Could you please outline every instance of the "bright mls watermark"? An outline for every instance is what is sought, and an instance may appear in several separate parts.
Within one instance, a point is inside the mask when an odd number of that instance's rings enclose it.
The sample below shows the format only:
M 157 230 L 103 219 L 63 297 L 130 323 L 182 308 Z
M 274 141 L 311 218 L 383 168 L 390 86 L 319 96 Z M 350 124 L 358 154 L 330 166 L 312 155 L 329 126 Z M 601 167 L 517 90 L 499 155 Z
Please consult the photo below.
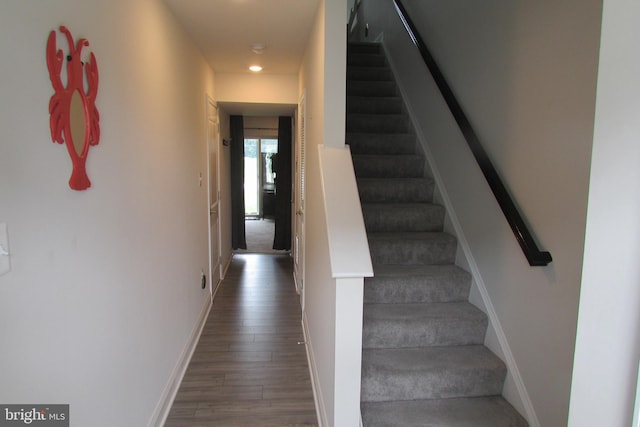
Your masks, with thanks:
M 4 405 L 0 404 L 0 427 L 30 426 L 47 427 L 69 427 L 69 404 L 45 405 L 35 405 L 31 404 L 19 405 Z

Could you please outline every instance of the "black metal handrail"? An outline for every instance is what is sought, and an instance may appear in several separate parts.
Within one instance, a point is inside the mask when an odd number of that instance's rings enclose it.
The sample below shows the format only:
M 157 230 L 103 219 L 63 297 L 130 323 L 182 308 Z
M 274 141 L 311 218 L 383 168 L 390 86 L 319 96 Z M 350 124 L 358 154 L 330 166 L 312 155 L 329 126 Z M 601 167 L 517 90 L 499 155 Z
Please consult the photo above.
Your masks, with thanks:
M 358 14 L 358 12 L 360 5 L 360 0 L 356 0 L 356 1 L 353 7 L 351 8 L 350 13 L 348 20 L 347 27 L 347 35 L 349 35 L 352 29 L 355 20 Z
M 496 170 L 481 144 L 476 134 L 446 80 L 400 0 L 393 0 L 395 7 L 404 26 L 413 42 L 418 49 L 424 61 L 450 110 L 453 115 L 492 191 L 528 261 L 531 266 L 547 266 L 552 260 L 551 254 L 546 251 L 540 251 L 524 221 L 504 185 Z

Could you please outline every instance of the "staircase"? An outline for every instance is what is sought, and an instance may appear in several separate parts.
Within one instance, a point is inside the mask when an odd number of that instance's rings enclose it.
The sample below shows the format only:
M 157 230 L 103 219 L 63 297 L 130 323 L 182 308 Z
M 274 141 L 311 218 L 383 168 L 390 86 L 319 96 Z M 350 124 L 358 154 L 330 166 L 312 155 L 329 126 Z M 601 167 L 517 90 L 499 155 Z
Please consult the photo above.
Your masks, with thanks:
M 488 321 L 484 313 L 468 302 L 471 278 L 469 274 L 454 264 L 457 247 L 456 237 L 443 232 L 444 208 L 433 203 L 434 181 L 425 176 L 425 159 L 421 154 L 402 100 L 397 93 L 395 81 L 380 44 L 349 44 L 347 74 L 347 141 L 351 149 L 374 268 L 375 277 L 365 280 L 361 406 L 363 426 L 466 426 L 480 427 L 527 426 L 526 421 L 501 396 L 506 370 L 505 364 L 483 345 Z

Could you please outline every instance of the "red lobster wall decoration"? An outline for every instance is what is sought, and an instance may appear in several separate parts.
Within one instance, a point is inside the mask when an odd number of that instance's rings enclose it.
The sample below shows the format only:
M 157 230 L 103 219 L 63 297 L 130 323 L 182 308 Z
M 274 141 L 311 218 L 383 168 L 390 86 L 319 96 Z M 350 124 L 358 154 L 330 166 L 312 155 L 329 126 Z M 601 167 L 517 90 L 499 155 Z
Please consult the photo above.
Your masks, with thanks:
M 55 91 L 50 100 L 49 106 L 51 135 L 54 142 L 61 144 L 65 143 L 72 161 L 73 169 L 68 185 L 75 190 L 84 190 L 90 187 L 91 183 L 86 172 L 86 160 L 90 145 L 98 145 L 100 136 L 99 115 L 95 102 L 98 89 L 98 69 L 95 57 L 92 52 L 88 62 L 83 62 L 81 55 L 84 46 L 89 46 L 89 42 L 83 38 L 79 39 L 76 46 L 70 31 L 65 27 L 61 25 L 60 30 L 66 37 L 70 52 L 65 56 L 62 50 L 56 50 L 56 32 L 52 30 L 48 38 L 46 56 L 50 78 Z M 61 78 L 62 67 L 66 58 L 67 63 L 66 70 L 67 81 L 65 86 Z

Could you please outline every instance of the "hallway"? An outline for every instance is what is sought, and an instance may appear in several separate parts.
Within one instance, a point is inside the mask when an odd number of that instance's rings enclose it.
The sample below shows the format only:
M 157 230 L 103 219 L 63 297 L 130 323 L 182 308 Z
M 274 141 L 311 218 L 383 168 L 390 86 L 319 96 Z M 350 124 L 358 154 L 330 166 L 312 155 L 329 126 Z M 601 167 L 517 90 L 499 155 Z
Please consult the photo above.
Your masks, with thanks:
M 169 427 L 222 426 L 316 426 L 317 422 L 309 372 L 304 345 L 298 344 L 303 341 L 299 297 L 296 293 L 292 275 L 292 259 L 287 255 L 235 254 L 226 276 L 217 293 L 201 337 L 177 395 L 165 426 Z
M 245 221 L 245 231 L 247 248 L 246 250 L 236 249 L 236 253 L 243 254 L 251 253 L 274 254 L 279 254 L 283 255 L 288 254 L 289 251 L 285 250 L 277 250 L 273 249 L 275 230 L 275 220 L 272 218 L 247 218 Z

